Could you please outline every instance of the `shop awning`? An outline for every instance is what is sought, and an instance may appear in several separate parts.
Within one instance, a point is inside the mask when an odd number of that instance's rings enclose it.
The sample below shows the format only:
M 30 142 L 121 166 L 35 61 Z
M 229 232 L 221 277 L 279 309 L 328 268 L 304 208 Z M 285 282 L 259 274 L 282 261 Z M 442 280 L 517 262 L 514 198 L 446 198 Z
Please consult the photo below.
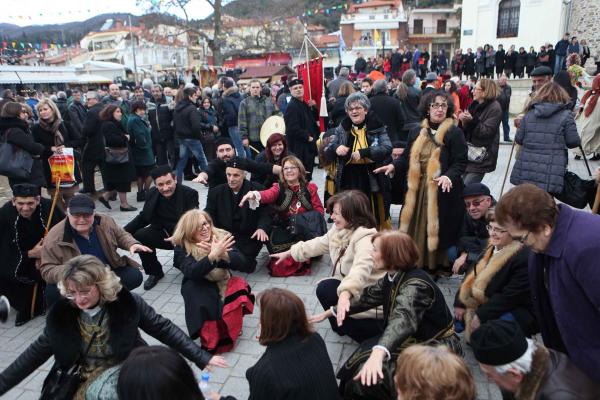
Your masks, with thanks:
M 267 78 L 252 78 L 238 79 L 237 83 L 238 85 L 243 84 L 247 84 L 251 81 L 253 80 L 257 80 L 261 83 L 265 83 L 270 79 L 272 78 L 268 77 L 265 77 Z

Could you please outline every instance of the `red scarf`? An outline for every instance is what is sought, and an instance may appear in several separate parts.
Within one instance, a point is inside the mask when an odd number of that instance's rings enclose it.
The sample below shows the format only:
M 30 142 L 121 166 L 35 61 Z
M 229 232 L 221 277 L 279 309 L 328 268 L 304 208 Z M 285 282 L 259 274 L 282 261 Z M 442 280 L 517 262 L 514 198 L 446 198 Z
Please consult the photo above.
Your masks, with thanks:
M 584 116 L 589 117 L 593 111 L 597 103 L 600 96 L 600 75 L 597 75 L 594 79 L 592 85 L 592 89 L 587 91 L 584 95 L 581 101 L 582 104 L 585 105 L 588 98 L 592 97 L 591 98 L 588 104 L 584 110 Z

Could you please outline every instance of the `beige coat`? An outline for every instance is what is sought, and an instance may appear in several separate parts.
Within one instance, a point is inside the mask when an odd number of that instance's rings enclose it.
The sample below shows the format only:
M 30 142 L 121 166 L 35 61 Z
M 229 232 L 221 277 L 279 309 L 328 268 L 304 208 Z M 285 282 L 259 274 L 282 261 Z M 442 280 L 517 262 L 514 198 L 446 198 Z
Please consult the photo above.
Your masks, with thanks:
M 63 273 L 65 263 L 69 260 L 81 254 L 73 238 L 71 229 L 66 226 L 68 218 L 65 219 L 51 228 L 44 241 L 41 258 L 40 272 L 42 277 L 47 283 L 56 284 L 60 279 Z M 127 251 L 134 244 L 140 243 L 133 236 L 117 225 L 115 221 L 109 216 L 100 214 L 96 214 L 95 219 L 97 236 L 105 255 L 109 262 L 111 269 L 128 266 L 132 266 L 136 268 L 142 268 L 139 264 L 130 258 L 125 256 L 120 256 L 117 252 L 117 247 Z
M 358 300 L 364 288 L 372 285 L 378 280 L 385 275 L 385 271 L 377 271 L 373 270 L 372 252 L 373 248 L 372 237 L 377 231 L 373 228 L 358 227 L 354 230 L 343 230 L 339 231 L 333 226 L 326 234 L 308 241 L 294 244 L 291 248 L 291 254 L 295 261 L 305 261 L 311 258 L 329 253 L 332 265 L 331 277 L 342 281 L 337 290 L 338 295 L 343 291 L 347 291 L 351 294 L 354 301 Z M 371 312 L 362 313 L 352 317 L 375 317 L 375 310 Z M 340 254 L 344 248 L 346 249 L 340 259 Z M 380 317 L 382 313 L 378 313 Z

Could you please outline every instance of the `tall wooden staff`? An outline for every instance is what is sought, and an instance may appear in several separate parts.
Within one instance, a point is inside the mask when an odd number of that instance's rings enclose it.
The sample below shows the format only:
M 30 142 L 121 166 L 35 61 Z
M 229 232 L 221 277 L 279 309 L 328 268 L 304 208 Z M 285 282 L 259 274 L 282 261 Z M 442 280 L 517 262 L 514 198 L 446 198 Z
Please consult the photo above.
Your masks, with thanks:
M 60 191 L 60 187 L 61 179 L 60 175 L 58 175 L 55 187 L 56 188 L 50 210 L 48 220 L 46 224 L 44 234 L 42 239 L 42 243 L 48 233 L 56 206 Z M 36 282 L 33 288 L 32 300 L 30 312 L 31 318 L 34 318 L 35 314 L 35 306 L 37 299 L 37 293 L 39 284 Z

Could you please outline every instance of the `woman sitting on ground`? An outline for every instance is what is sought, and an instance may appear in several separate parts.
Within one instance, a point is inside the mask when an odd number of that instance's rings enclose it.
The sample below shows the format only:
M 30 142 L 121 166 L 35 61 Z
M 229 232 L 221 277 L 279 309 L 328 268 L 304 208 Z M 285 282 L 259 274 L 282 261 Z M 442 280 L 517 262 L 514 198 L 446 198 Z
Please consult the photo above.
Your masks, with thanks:
M 270 254 L 279 253 L 289 250 L 292 245 L 302 240 L 307 240 L 322 235 L 326 230 L 326 224 L 323 216 L 324 209 L 317 192 L 318 188 L 314 183 L 306 181 L 305 169 L 301 161 L 294 156 L 288 156 L 281 161 L 283 166 L 279 182 L 274 184 L 271 188 L 261 191 L 252 191 L 247 193 L 240 202 L 241 207 L 246 201 L 250 201 L 250 208 L 255 209 L 261 204 L 271 204 L 275 213 L 273 229 L 267 245 Z M 272 275 L 277 276 L 304 275 L 310 273 L 310 260 L 297 262 L 289 258 L 285 263 L 277 263 L 272 261 L 269 265 Z M 304 213 L 304 219 L 300 223 L 300 218 L 294 217 Z
M 304 304 L 298 296 L 286 289 L 272 288 L 264 291 L 259 295 L 260 313 L 260 330 L 259 343 L 267 348 L 265 352 L 254 366 L 245 371 L 250 391 L 249 399 L 290 400 L 337 400 L 337 385 L 332 364 L 322 337 L 311 328 L 307 319 Z M 234 397 L 221 397 L 221 400 L 235 400 Z M 220 399 L 217 395 L 212 399 Z
M 328 200 L 327 206 L 334 225 L 325 235 L 308 241 L 295 243 L 289 251 L 271 255 L 279 261 L 290 257 L 297 261 L 302 261 L 328 253 L 333 264 L 331 276 L 320 281 L 317 286 L 316 295 L 325 311 L 337 305 L 338 311 L 337 317 L 330 317 L 329 321 L 333 330 L 340 335 L 348 335 L 358 343 L 382 333 L 382 320 L 377 318 L 377 313 L 375 309 L 346 318 L 345 315 L 349 308 L 352 300 L 358 299 L 364 288 L 374 284 L 385 275 L 385 271 L 373 269 L 372 250 L 372 237 L 376 234 L 375 223 L 367 196 L 358 190 L 350 190 L 336 194 Z M 381 309 L 378 316 L 382 317 Z
M 0 396 L 19 383 L 53 356 L 55 363 L 43 388 L 45 398 L 56 398 L 56 393 L 48 391 L 58 386 L 50 383 L 57 382 L 59 374 L 68 370 L 80 359 L 82 381 L 77 390 L 76 399 L 83 399 L 89 386 L 93 386 L 95 378 L 104 381 L 103 373 L 111 367 L 123 362 L 134 348 L 146 345 L 140 334 L 139 329 L 181 353 L 203 370 L 208 365 L 225 367 L 227 362 L 221 357 L 212 355 L 199 347 L 173 323 L 155 312 L 139 295 L 131 293 L 121 285 L 119 278 L 96 257 L 89 255 L 82 255 L 69 260 L 65 266 L 65 271 L 58 285 L 63 297 L 49 310 L 44 331 L 19 357 L 0 374 Z
M 255 161 L 259 163 L 267 163 L 275 165 L 282 166 L 282 161 L 289 155 L 287 141 L 284 134 L 279 133 L 272 133 L 267 140 L 265 149 L 256 156 Z M 251 180 L 260 184 L 268 188 L 278 181 L 278 176 L 272 173 L 264 174 L 252 173 Z
M 344 364 L 339 371 L 337 376 L 340 380 L 340 392 L 344 398 L 361 399 L 396 399 L 396 395 L 393 380 L 396 359 L 403 350 L 416 343 L 426 343 L 430 345 L 444 344 L 460 356 L 462 352 L 461 343 L 453 328 L 453 319 L 440 289 L 423 269 L 415 266 L 419 255 L 415 242 L 406 234 L 396 231 L 377 232 L 373 237 L 373 258 L 374 268 L 388 273 L 373 285 L 365 288 L 360 297 L 350 307 L 347 316 L 383 305 L 383 315 L 385 322 L 383 334 L 371 338 L 363 342 Z M 322 313 L 310 318 L 311 322 L 319 322 L 326 318 L 336 316 L 338 311 L 336 306 Z
M 531 300 L 528 273 L 528 265 L 529 249 L 518 241 L 514 240 L 506 230 L 496 222 L 494 209 L 489 209 L 486 215 L 487 227 L 490 237 L 488 246 L 475 266 L 467 275 L 461 286 L 455 302 L 455 319 L 465 321 L 465 338 L 468 343 L 472 331 L 478 328 L 480 324 L 490 320 L 500 319 L 517 321 L 527 337 L 537 332 L 537 324 L 533 312 L 533 306 Z
M 246 281 L 239 277 L 232 277 L 229 270 L 245 269 L 243 258 L 234 246 L 234 238 L 229 232 L 215 227 L 209 214 L 204 211 L 194 209 L 186 212 L 180 219 L 170 240 L 174 246 L 174 266 L 184 274 L 181 290 L 184 301 L 186 322 L 189 334 L 192 339 L 201 338 L 202 346 L 211 351 L 221 352 L 231 350 L 241 331 L 243 313 L 252 313 L 254 298 Z M 217 329 L 221 319 L 228 328 L 228 332 L 221 332 Z

